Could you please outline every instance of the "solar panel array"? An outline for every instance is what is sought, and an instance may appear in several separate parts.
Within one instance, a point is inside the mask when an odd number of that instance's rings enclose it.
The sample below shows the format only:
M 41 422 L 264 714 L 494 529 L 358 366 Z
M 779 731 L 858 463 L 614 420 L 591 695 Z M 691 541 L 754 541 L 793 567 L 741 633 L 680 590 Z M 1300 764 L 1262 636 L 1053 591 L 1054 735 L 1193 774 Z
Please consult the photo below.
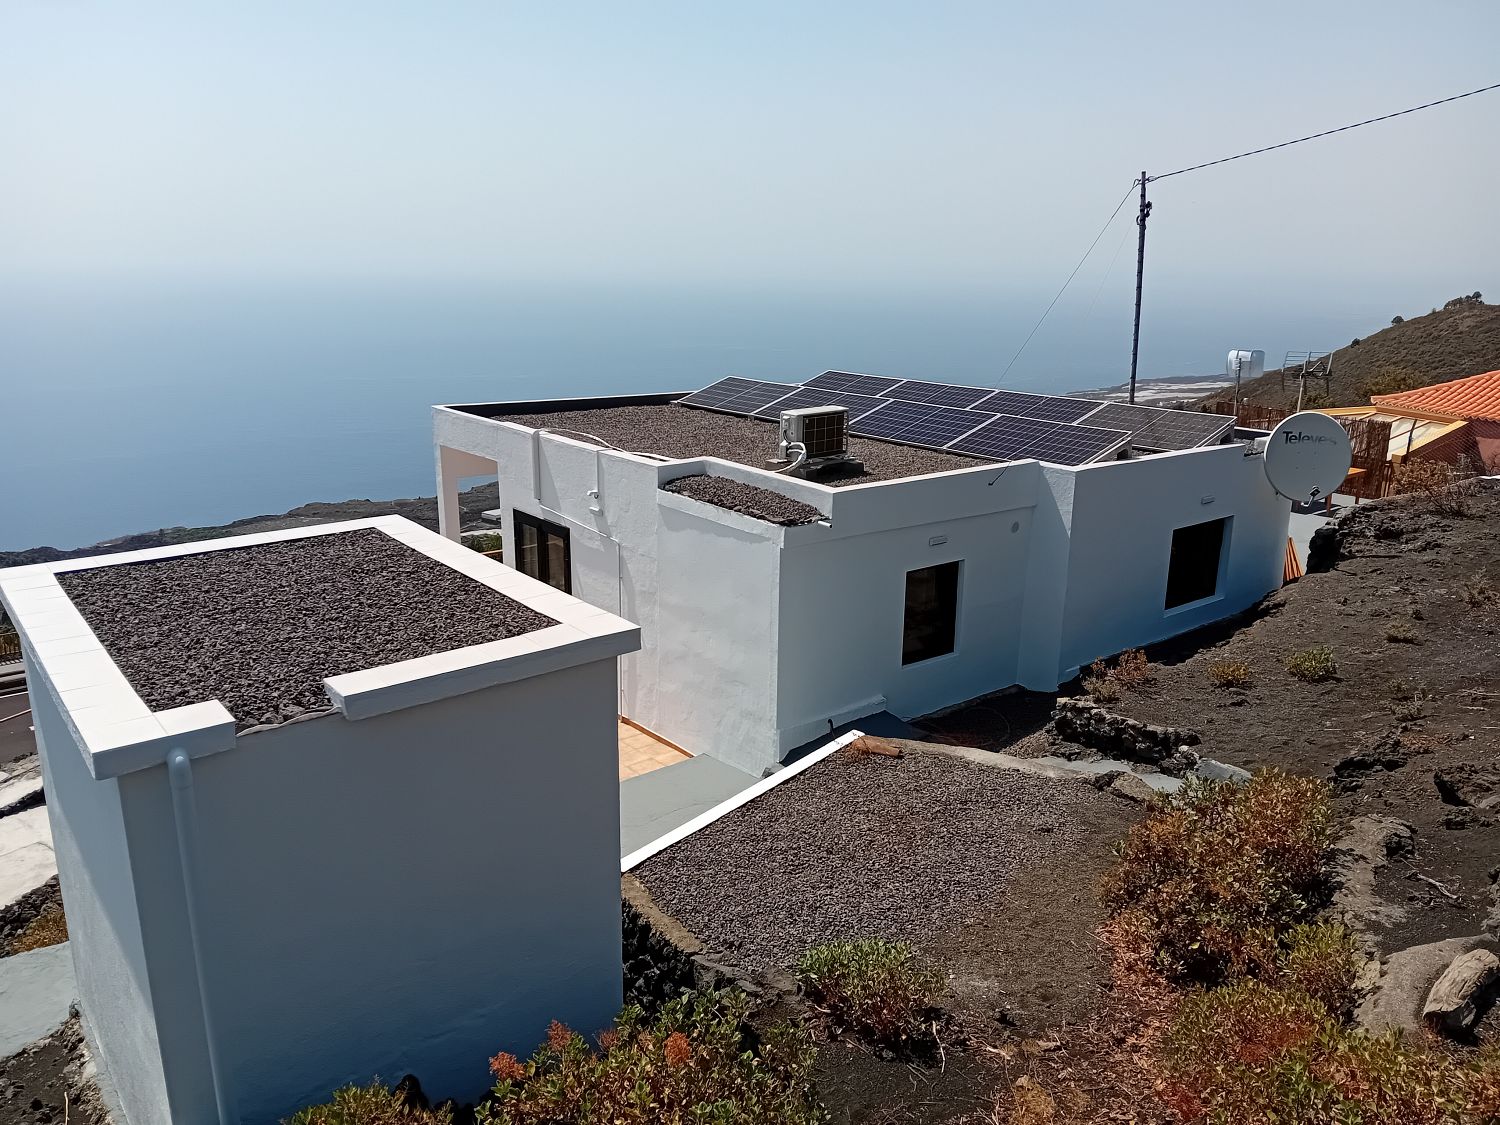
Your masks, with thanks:
M 1235 425 L 1232 417 L 987 388 L 828 370 L 801 385 L 729 377 L 679 400 L 680 405 L 772 420 L 786 410 L 839 405 L 847 409 L 851 434 L 998 460 L 1035 459 L 1066 465 L 1081 465 L 1103 458 L 1127 445 L 1152 452 L 1185 449 L 1220 442 Z
M 850 431 L 855 434 L 908 444 L 941 448 L 978 427 L 993 420 L 995 416 L 974 411 L 918 402 L 892 401 L 850 423 Z

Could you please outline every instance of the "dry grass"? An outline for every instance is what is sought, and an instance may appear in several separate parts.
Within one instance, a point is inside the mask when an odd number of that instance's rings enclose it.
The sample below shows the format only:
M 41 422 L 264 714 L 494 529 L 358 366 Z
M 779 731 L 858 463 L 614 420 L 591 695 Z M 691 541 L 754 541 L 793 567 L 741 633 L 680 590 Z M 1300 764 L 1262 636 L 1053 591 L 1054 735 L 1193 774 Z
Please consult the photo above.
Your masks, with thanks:
M 1083 688 L 1094 701 L 1104 706 L 1117 702 L 1125 691 L 1144 693 L 1155 681 L 1155 673 L 1143 650 L 1133 649 L 1122 652 L 1112 662 L 1102 659 L 1094 661 L 1082 679 Z
M 1287 659 L 1286 666 L 1289 673 L 1296 679 L 1309 683 L 1322 683 L 1336 679 L 1338 674 L 1338 666 L 1332 649 L 1328 646 L 1319 646 L 1293 654 Z
M 1208 679 L 1215 688 L 1224 689 L 1249 687 L 1253 682 L 1250 665 L 1242 660 L 1223 659 L 1210 662 L 1207 668 Z
M 1472 608 L 1486 608 L 1494 606 L 1498 601 L 1496 593 L 1485 572 L 1479 572 L 1463 582 L 1464 596 L 1466 604 Z
M 62 906 L 56 902 L 45 907 L 22 929 L 9 941 L 6 952 L 9 956 L 59 944 L 68 940 L 67 924 Z
M 1403 621 L 1394 621 L 1387 628 L 1385 636 L 1387 641 L 1392 643 L 1418 645 L 1422 644 L 1422 638 L 1413 626 Z

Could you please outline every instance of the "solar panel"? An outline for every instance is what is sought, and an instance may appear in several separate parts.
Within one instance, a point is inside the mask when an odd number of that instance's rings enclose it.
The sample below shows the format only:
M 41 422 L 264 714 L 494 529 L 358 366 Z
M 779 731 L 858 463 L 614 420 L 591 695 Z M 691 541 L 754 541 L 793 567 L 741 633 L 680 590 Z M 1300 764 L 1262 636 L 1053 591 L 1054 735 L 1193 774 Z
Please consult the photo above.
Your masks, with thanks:
M 850 429 L 854 434 L 938 449 L 990 420 L 992 416 L 978 412 L 924 403 L 892 400 L 850 424 Z
M 989 422 L 946 446 L 948 450 L 1001 460 L 1017 459 L 1025 449 L 1057 428 L 1058 424 L 1042 420 L 1002 415 L 992 417 Z
M 915 380 L 907 380 L 882 392 L 882 396 L 898 400 L 932 404 L 956 408 L 968 408 L 993 394 L 993 389 Z
M 1106 403 L 1083 419 L 1087 424 L 1126 430 L 1131 434 L 1131 444 L 1142 448 L 1161 450 L 1183 450 L 1217 442 L 1234 426 L 1234 419 L 1227 416 L 1119 403 Z
M 1096 401 L 1057 396 L 1040 395 L 1007 390 L 997 390 L 990 396 L 974 404 L 974 408 L 991 413 L 1044 419 L 1057 422 L 1076 422 L 1102 405 Z
M 1005 460 L 1032 458 L 1065 465 L 1085 464 L 1102 456 L 1123 444 L 1127 434 L 1121 431 L 1028 418 L 1000 415 L 980 428 L 949 444 L 946 448 L 951 451 Z
M 835 371 L 826 371 L 805 382 L 805 387 L 823 390 L 864 395 L 877 395 L 903 382 L 903 379 Z
M 777 419 L 783 410 L 829 406 L 844 406 L 848 411 L 848 419 L 850 423 L 891 401 L 870 396 L 809 387 L 803 387 L 754 411 L 753 416 L 762 418 Z
M 1055 430 L 1024 450 L 1023 456 L 1055 464 L 1073 466 L 1090 463 L 1103 457 L 1124 445 L 1128 435 L 1123 431 L 1073 424 L 1059 424 Z
M 745 415 L 752 414 L 760 408 L 797 390 L 796 385 L 768 382 L 737 377 L 728 377 L 678 400 L 678 404 L 729 413 Z

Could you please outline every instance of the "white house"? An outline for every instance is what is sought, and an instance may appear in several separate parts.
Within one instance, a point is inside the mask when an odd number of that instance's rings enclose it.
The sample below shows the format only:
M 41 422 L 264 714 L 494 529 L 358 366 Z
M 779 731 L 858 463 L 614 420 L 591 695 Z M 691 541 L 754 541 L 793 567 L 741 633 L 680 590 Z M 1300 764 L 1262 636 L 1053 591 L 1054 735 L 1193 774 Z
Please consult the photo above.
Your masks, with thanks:
M 775 472 L 767 462 L 779 454 L 775 422 L 704 411 L 658 396 L 437 406 L 433 408 L 441 529 L 450 538 L 459 535 L 458 489 L 464 478 L 498 475 L 505 558 L 542 580 L 641 625 L 642 648 L 621 660 L 619 712 L 694 754 L 708 753 L 757 774 L 838 725 L 885 709 L 906 719 L 1012 685 L 1051 690 L 1094 659 L 1177 634 L 1245 609 L 1281 584 L 1290 506 L 1267 483 L 1258 446 L 1236 441 L 1147 454 L 1071 466 L 1030 459 L 990 460 L 855 436 L 848 445 L 865 470 L 827 484 Z
M 617 658 L 638 645 L 637 628 L 397 517 L 386 517 L 0 571 L 0 597 L 21 636 L 83 1017 L 104 1081 L 116 1090 L 127 1124 L 274 1122 L 347 1082 L 417 1072 L 432 1095 L 472 1100 L 489 1086 L 484 1060 L 500 1049 L 529 1053 L 554 1017 L 586 1029 L 608 1026 L 621 1004 L 616 703 Z

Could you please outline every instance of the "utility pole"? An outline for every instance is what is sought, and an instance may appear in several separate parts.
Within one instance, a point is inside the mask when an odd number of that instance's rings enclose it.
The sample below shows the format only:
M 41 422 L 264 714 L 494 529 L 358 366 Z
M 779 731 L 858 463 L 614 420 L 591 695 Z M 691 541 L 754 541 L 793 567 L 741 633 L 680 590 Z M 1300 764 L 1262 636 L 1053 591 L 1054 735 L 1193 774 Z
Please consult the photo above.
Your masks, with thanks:
M 1147 222 L 1151 209 L 1151 204 L 1146 198 L 1147 173 L 1143 169 L 1139 180 L 1140 194 L 1137 220 L 1138 230 L 1138 244 L 1133 336 L 1128 403 L 1135 404 L 1140 330 L 1146 232 Z

